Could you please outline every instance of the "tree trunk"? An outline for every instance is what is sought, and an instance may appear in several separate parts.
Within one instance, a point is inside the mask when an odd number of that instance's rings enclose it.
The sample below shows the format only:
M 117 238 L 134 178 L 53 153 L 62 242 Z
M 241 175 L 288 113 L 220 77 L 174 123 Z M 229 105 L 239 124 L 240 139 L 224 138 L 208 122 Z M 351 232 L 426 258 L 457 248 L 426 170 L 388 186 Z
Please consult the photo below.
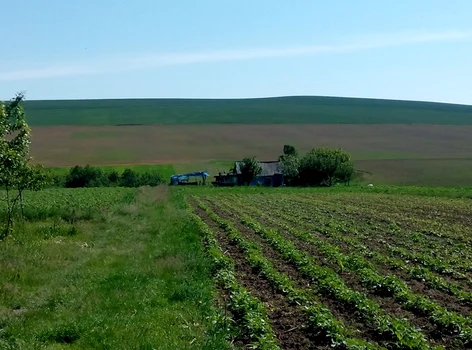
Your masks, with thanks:
M 19 188 L 19 196 L 21 212 L 21 219 L 24 220 L 24 208 L 23 193 L 23 189 Z
M 12 229 L 13 223 L 13 203 L 10 199 L 10 190 L 8 184 L 6 184 L 5 188 L 6 192 L 7 210 L 7 223 L 4 234 L 4 237 L 7 237 L 10 233 Z

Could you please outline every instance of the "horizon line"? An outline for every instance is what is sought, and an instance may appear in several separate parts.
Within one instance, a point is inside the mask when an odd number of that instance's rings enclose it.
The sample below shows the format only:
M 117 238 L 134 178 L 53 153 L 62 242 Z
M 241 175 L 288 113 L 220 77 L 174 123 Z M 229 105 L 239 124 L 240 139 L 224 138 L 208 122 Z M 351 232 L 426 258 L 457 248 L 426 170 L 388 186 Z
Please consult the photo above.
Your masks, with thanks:
M 126 98 L 128 97 L 108 98 L 98 98 L 56 99 L 39 99 L 29 100 L 25 99 L 25 103 L 32 102 L 38 102 L 69 101 L 109 101 L 132 100 L 196 100 L 194 101 L 203 100 L 217 101 L 232 100 L 252 100 L 271 99 L 294 98 L 319 98 L 342 99 L 369 100 L 383 101 L 400 102 L 432 103 L 437 104 L 455 105 L 460 106 L 472 107 L 472 104 L 459 103 L 428 100 L 401 99 L 389 98 L 367 97 L 328 95 L 278 95 L 274 96 L 243 97 L 218 97 L 214 98 L 208 97 L 196 97 L 198 98 L 190 97 L 134 97 Z M 3 100 L 3 102 L 8 102 L 8 100 Z

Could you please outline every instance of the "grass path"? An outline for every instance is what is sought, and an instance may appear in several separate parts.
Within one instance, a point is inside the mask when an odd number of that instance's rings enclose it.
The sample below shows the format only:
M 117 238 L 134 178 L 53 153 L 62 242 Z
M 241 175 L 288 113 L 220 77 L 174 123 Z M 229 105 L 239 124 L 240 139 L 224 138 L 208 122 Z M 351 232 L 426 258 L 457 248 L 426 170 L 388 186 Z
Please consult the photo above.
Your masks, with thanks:
M 113 209 L 97 213 L 92 219 L 75 222 L 75 230 L 65 230 L 60 228 L 69 224 L 55 218 L 27 223 L 22 227 L 18 226 L 15 235 L 0 243 L 0 349 L 66 348 L 81 349 L 168 349 L 223 348 L 225 334 L 212 328 L 212 322 L 217 315 L 214 306 L 215 288 L 209 272 L 208 261 L 201 249 L 201 243 L 197 228 L 186 214 L 183 199 L 179 194 L 172 194 L 163 189 L 140 189 L 134 201 L 118 203 Z

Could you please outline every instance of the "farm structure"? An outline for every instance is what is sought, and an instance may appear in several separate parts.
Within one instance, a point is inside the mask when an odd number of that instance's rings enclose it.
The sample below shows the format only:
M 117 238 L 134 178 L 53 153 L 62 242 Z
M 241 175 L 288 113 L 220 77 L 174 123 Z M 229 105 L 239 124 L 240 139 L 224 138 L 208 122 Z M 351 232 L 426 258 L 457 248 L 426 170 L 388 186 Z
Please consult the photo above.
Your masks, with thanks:
M 206 179 L 209 175 L 210 174 L 206 171 L 198 171 L 198 172 L 176 175 L 172 175 L 170 180 L 170 184 L 173 185 L 205 185 L 206 183 Z M 201 177 L 201 181 L 197 180 L 197 179 Z M 191 179 L 195 179 L 192 182 Z
M 258 185 L 278 187 L 283 185 L 283 176 L 279 161 L 259 161 L 258 164 L 261 168 L 261 172 L 250 182 L 250 186 Z M 215 176 L 215 180 L 211 183 L 216 186 L 231 186 L 244 185 L 242 170 L 242 161 L 236 161 L 232 169 L 229 173 L 220 173 Z

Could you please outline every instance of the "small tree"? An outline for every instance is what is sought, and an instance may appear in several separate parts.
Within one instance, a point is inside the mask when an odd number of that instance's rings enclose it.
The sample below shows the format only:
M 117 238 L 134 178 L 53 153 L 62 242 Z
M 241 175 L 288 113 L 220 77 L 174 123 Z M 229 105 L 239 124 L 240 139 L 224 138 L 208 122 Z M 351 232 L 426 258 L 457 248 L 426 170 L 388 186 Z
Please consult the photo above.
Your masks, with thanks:
M 138 187 L 139 185 L 139 177 L 137 173 L 128 167 L 127 169 L 125 169 L 121 176 L 120 182 L 120 186 L 125 187 Z
M 253 179 L 259 175 L 261 173 L 262 169 L 261 167 L 255 158 L 256 157 L 251 157 L 253 158 L 244 158 L 241 163 L 240 170 L 242 175 L 243 183 L 249 185 Z
M 300 180 L 304 185 L 321 186 L 332 186 L 338 182 L 347 183 L 351 180 L 354 172 L 354 165 L 349 154 L 341 149 L 316 148 L 310 151 L 301 159 L 300 166 Z
M 43 166 L 39 164 L 33 165 L 28 164 L 21 175 L 21 179 L 17 184 L 17 188 L 20 205 L 21 213 L 22 218 L 24 218 L 24 198 L 23 196 L 24 190 L 30 190 L 37 191 L 41 189 L 45 186 L 51 182 L 48 178 L 48 175 L 45 171 Z
M 285 156 L 291 156 L 298 157 L 298 152 L 294 146 L 290 145 L 284 145 L 283 152 Z
M 282 173 L 284 175 L 284 179 L 285 183 L 289 185 L 294 185 L 295 180 L 299 173 L 299 162 L 298 153 L 295 147 L 291 145 L 284 145 L 283 150 L 283 155 L 279 156 L 279 160 Z
M 65 186 L 69 188 L 95 187 L 107 186 L 109 181 L 107 174 L 104 173 L 103 170 L 98 167 L 87 165 L 83 167 L 77 165 L 70 169 L 69 173 L 66 178 Z
M 119 184 L 120 178 L 119 172 L 113 169 L 114 170 L 112 170 L 106 174 L 107 180 L 110 186 L 116 186 Z
M 23 191 L 27 189 L 38 190 L 44 184 L 46 177 L 42 167 L 32 167 L 29 163 L 32 158 L 29 158 L 30 130 L 26 122 L 24 110 L 22 106 L 24 95 L 20 93 L 7 104 L 0 103 L 0 187 L 5 190 L 5 199 L 7 210 L 7 221 L 4 228 L 3 237 L 7 236 L 13 230 L 13 216 L 16 205 L 19 200 L 23 210 Z
M 297 156 L 285 155 L 284 155 L 279 157 L 280 165 L 281 170 L 283 175 L 284 175 L 285 181 L 288 185 L 293 185 L 299 173 L 299 169 L 300 161 Z

